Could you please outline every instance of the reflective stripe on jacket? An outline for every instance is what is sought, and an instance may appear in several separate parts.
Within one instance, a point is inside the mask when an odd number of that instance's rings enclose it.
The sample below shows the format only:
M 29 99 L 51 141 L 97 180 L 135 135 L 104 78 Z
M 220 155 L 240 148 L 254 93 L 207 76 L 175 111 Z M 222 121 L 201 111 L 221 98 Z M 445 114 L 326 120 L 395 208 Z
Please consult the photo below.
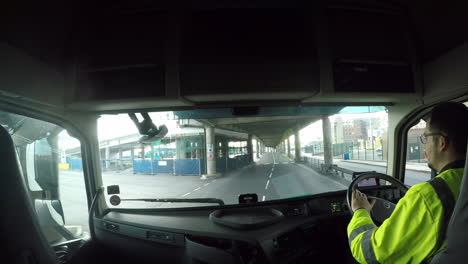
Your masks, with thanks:
M 412 186 L 406 194 L 398 203 L 392 215 L 378 228 L 373 222 L 368 212 L 364 209 L 360 209 L 355 212 L 348 226 L 347 231 L 352 254 L 357 261 L 361 263 L 420 263 L 432 256 L 439 250 L 435 248 L 443 220 L 444 209 L 441 202 L 436 192 L 429 182 L 425 182 Z M 455 200 L 458 198 L 463 174 L 463 168 L 447 169 L 437 176 L 445 181 L 454 196 Z

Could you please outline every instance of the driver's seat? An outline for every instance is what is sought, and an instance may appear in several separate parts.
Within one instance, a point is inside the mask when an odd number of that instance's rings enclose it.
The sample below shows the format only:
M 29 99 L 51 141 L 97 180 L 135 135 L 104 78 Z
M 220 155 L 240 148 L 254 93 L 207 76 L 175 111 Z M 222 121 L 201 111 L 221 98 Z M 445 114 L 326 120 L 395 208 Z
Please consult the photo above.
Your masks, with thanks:
M 0 157 L 2 161 L 0 167 L 0 176 L 2 183 L 2 187 L 0 193 L 0 233 L 4 242 L 0 251 L 0 262 L 4 263 L 33 264 L 47 264 L 58 263 L 55 255 L 45 238 L 41 230 L 34 207 L 32 206 L 31 199 L 24 180 L 16 152 L 15 146 L 10 135 L 4 128 L 0 126 Z
M 460 189 L 460 193 L 453 212 L 446 234 L 446 248 L 434 257 L 430 263 L 432 264 L 439 263 L 466 263 L 468 258 L 468 253 L 466 241 L 466 236 L 468 233 L 468 152 L 467 154 L 463 178 Z

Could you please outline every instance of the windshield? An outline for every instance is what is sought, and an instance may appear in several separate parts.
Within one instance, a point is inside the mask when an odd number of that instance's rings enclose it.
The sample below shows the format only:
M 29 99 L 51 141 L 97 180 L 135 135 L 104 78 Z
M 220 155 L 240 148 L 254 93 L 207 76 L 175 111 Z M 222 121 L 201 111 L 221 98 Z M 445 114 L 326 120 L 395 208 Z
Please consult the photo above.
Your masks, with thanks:
M 237 204 L 241 194 L 255 194 L 259 202 L 334 191 L 345 190 L 351 181 L 353 172 L 371 171 L 386 172 L 387 126 L 388 122 L 386 108 L 381 106 L 305 106 L 299 107 L 269 107 L 233 109 L 229 108 L 148 113 L 156 128 L 167 127 L 167 133 L 144 143 L 137 127 L 128 114 L 102 115 L 97 123 L 104 185 L 119 185 L 121 202 L 113 205 L 108 202 L 110 207 L 147 208 L 205 206 L 219 205 L 216 201 L 221 200 L 226 204 Z M 200 200 L 201 198 L 213 198 L 218 200 Z M 250 195 L 247 201 L 256 201 Z M 137 113 L 140 123 L 144 119 Z

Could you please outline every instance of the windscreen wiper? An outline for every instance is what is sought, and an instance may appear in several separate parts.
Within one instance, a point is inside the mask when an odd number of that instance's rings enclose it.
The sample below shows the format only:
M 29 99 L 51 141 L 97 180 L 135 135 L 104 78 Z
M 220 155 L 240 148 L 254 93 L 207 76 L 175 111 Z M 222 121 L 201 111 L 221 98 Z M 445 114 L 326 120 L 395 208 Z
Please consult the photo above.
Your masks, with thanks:
M 167 202 L 182 203 L 186 202 L 187 203 L 217 203 L 222 206 L 224 205 L 224 201 L 220 199 L 214 198 L 191 198 L 187 199 L 173 198 L 158 198 L 160 199 L 152 198 L 141 198 L 139 199 L 121 199 L 121 201 L 133 201 L 154 202 Z

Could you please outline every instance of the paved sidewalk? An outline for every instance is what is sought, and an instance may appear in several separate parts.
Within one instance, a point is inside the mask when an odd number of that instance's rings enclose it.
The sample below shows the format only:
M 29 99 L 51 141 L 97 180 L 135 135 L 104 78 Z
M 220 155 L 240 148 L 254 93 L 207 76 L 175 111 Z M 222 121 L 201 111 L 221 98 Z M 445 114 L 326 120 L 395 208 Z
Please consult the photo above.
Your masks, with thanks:
M 370 165 L 375 166 L 384 167 L 388 166 L 386 161 L 364 160 L 344 160 L 340 158 L 335 158 L 334 156 L 333 160 L 335 161 L 347 163 L 353 163 Z M 420 172 L 430 173 L 431 169 L 427 166 L 427 163 L 406 162 L 406 169 L 408 170 Z M 304 156 L 313 158 L 321 160 L 325 160 L 323 156 L 314 156 L 308 155 L 303 153 Z
M 408 170 L 420 172 L 426 172 L 430 174 L 431 170 L 427 165 L 427 163 L 419 163 L 407 162 L 406 165 L 406 169 Z M 387 165 L 388 164 L 384 161 L 375 161 L 355 160 L 349 160 L 335 159 L 342 162 L 355 163 L 370 165 L 378 166 L 382 167 L 386 167 Z

